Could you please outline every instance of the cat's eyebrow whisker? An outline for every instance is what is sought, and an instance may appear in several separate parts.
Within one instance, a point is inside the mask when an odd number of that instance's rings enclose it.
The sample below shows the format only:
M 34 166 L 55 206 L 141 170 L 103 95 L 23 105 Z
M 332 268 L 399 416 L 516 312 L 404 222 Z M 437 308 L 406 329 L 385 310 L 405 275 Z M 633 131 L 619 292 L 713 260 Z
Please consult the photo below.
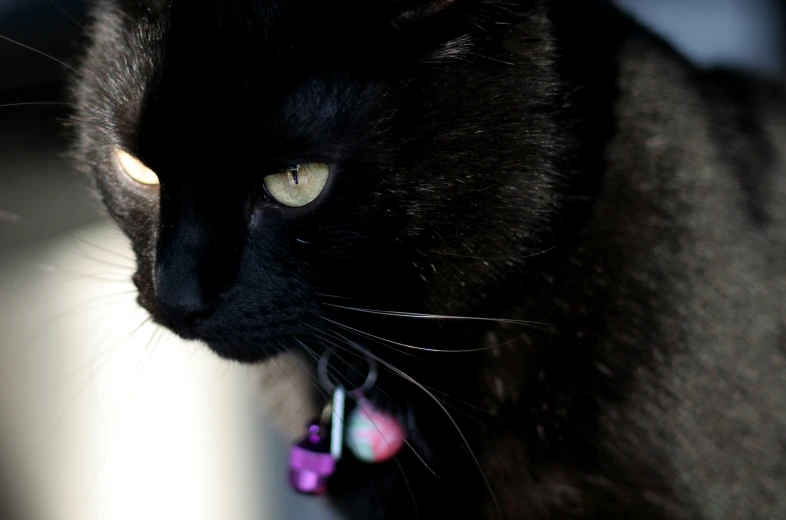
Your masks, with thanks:
M 75 18 L 59 5 L 53 0 L 49 0 L 51 4 L 67 17 L 72 21 L 79 27 L 84 30 L 85 29 L 83 25 L 78 22 Z
M 0 39 L 4 40 L 21 47 L 29 50 L 40 55 L 50 59 L 59 64 L 65 67 L 79 75 L 83 75 L 83 73 L 77 69 L 61 60 L 23 43 L 0 34 Z
M 466 437 L 456 421 L 441 401 L 430 391 L 426 387 L 404 372 L 369 351 L 358 346 L 348 339 L 345 338 L 348 344 L 359 349 L 367 355 L 403 379 L 410 382 L 428 395 L 439 407 L 446 415 L 456 430 L 462 440 L 481 475 L 494 504 L 499 518 L 505 520 L 495 494 L 486 474 L 481 465 L 479 460 L 470 445 Z

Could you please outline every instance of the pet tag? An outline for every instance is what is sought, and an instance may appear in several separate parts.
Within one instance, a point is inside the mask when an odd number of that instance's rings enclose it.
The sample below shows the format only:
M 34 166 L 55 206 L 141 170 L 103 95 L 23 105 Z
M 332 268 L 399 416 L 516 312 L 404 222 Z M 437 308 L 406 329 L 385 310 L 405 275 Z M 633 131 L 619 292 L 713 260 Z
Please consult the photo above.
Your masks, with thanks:
M 358 400 L 358 406 L 352 411 L 346 424 L 347 443 L 350 449 L 359 460 L 368 463 L 379 463 L 388 460 L 397 454 L 404 444 L 405 432 L 401 424 L 393 415 L 379 411 L 365 398 L 361 396 Z
M 290 485 L 297 491 L 304 494 L 319 495 L 326 491 L 328 479 L 335 471 L 337 461 L 331 452 L 331 433 L 326 424 L 326 416 L 332 405 L 328 404 L 323 411 L 322 418 L 312 421 L 309 425 L 307 435 L 291 447 L 289 461 L 290 472 L 289 477 Z
M 331 454 L 336 461 L 340 460 L 342 454 L 342 450 L 344 439 L 344 415 L 346 392 L 344 388 L 338 385 L 333 394 L 331 417 L 331 445 L 330 450 Z

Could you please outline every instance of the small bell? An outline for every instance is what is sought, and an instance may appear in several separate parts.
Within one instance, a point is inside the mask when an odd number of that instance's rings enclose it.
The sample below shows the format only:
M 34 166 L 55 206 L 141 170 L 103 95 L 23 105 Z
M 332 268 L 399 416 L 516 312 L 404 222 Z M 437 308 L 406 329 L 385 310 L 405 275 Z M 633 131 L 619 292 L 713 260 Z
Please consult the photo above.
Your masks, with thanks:
M 289 459 L 290 473 L 290 484 L 297 492 L 313 495 L 320 495 L 326 491 L 328 478 L 335 472 L 336 460 L 331 453 L 330 435 L 324 430 L 326 430 L 317 420 L 310 424 L 307 435 L 299 442 L 292 446 Z

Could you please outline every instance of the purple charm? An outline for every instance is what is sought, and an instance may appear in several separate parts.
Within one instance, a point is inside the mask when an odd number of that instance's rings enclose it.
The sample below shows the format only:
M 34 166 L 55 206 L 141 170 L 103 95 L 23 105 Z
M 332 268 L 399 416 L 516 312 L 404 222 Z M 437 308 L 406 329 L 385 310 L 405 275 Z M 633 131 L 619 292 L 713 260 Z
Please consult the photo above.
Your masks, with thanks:
M 325 434 L 324 430 L 317 422 L 313 422 L 309 427 L 307 436 L 291 448 L 289 461 L 290 471 L 290 484 L 297 491 L 304 494 L 317 495 L 322 494 L 326 491 L 328 478 L 335 472 L 336 461 L 330 452 L 330 436 Z

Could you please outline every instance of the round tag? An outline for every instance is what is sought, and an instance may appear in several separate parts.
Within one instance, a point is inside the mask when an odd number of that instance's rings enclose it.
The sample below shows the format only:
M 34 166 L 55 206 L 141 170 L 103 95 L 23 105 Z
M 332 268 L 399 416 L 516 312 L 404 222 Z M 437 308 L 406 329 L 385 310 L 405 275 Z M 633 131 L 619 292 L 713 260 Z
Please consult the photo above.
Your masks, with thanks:
M 347 445 L 352 452 L 359 460 L 369 463 L 376 463 L 385 461 L 396 455 L 404 444 L 405 432 L 399 421 L 394 416 L 376 410 L 370 402 L 364 399 L 358 405 L 352 412 L 346 424 Z

